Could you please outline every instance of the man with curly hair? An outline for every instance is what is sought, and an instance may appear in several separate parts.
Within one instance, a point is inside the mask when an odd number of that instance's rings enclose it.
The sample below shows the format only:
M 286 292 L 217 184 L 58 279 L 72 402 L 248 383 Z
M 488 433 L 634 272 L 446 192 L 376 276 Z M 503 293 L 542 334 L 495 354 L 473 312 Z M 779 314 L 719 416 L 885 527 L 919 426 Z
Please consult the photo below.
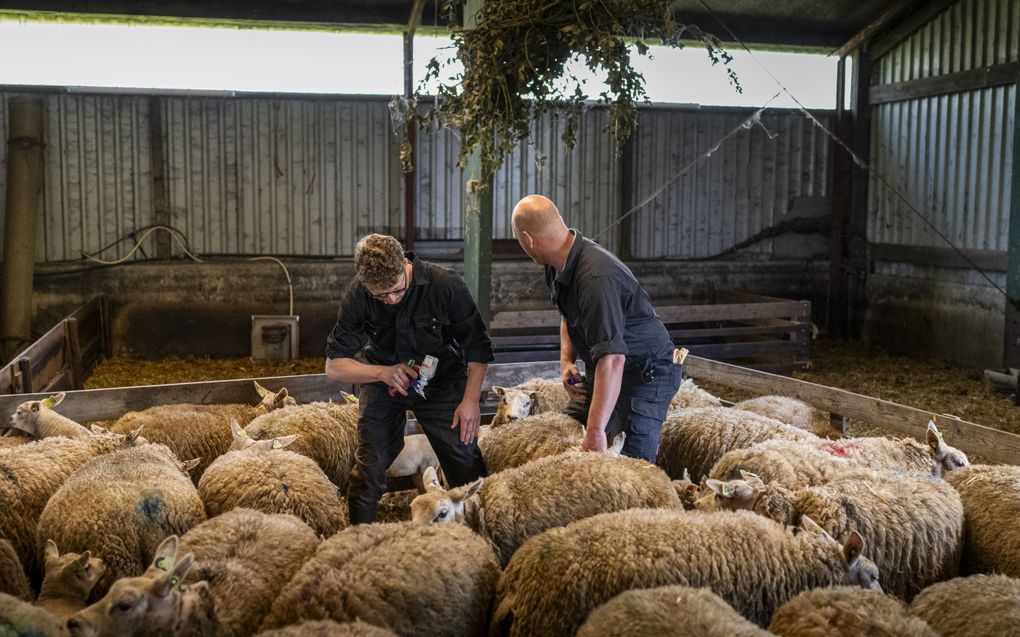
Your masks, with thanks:
M 351 524 L 375 522 L 378 502 L 386 489 L 385 471 L 404 447 L 405 411 L 412 410 L 428 438 L 452 487 L 467 484 L 486 473 L 476 439 L 480 418 L 481 389 L 488 364 L 494 358 L 487 330 L 464 281 L 455 273 L 418 258 L 389 235 L 371 234 L 358 241 L 355 253 L 356 276 L 343 292 L 337 322 L 327 340 L 325 372 L 331 380 L 361 384 L 357 455 L 348 493 Z M 421 397 L 409 385 L 418 375 L 408 362 L 421 363 L 427 354 L 439 359 L 434 376 Z

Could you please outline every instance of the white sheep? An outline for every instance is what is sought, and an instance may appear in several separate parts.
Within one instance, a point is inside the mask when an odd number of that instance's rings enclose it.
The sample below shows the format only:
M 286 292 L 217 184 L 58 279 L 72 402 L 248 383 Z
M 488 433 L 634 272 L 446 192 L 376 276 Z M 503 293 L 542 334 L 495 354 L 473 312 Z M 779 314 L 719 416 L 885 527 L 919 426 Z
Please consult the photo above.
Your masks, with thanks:
M 535 635 L 550 637 L 573 635 L 591 610 L 625 590 L 674 584 L 709 588 L 754 623 L 764 627 L 777 607 L 803 590 L 827 585 L 850 584 L 877 587 L 877 567 L 861 555 L 864 545 L 860 535 L 852 532 L 842 546 L 805 517 L 803 521 L 804 532 L 795 533 L 772 521 L 747 512 L 722 512 L 707 514 L 659 510 L 633 509 L 594 516 L 532 537 L 514 555 L 499 581 L 490 631 L 491 637 Z
M 1020 577 L 1020 535 L 1017 531 L 1017 522 L 1020 518 L 1020 465 L 972 465 L 947 474 L 946 480 L 960 494 L 965 512 L 966 538 L 963 557 L 963 567 L 966 572 L 977 573 L 997 572 L 1014 577 Z
M 493 386 L 490 391 L 499 398 L 497 411 L 491 423 L 495 428 L 518 419 L 531 415 L 550 412 L 562 413 L 570 403 L 570 398 L 560 379 L 549 379 L 533 378 L 512 387 Z
M 625 591 L 592 611 L 577 633 L 577 637 L 644 637 L 662 635 L 690 635 L 700 637 L 768 637 L 772 635 L 741 616 L 726 602 L 706 588 L 695 588 L 677 585 Z
M 675 395 L 671 400 L 669 408 L 670 412 L 680 409 L 723 406 L 721 399 L 699 387 L 694 383 L 693 379 L 688 378 L 683 380 Z
M 27 401 L 19 405 L 10 419 L 10 427 L 37 439 L 59 436 L 70 438 L 86 437 L 90 435 L 89 430 L 80 424 L 56 412 L 54 408 L 63 401 L 66 395 L 62 392 L 50 396 L 46 399 Z
M 940 637 L 937 633 L 921 619 L 910 614 L 903 602 L 882 592 L 856 587 L 839 586 L 818 588 L 801 593 L 785 603 L 776 611 L 769 625 L 769 633 L 785 637 Z
M 484 435 L 479 438 L 478 444 L 488 471 L 491 474 L 521 465 L 532 460 L 569 451 L 579 450 L 584 432 L 582 424 L 574 418 L 561 413 L 548 412 L 525 417 L 499 427 L 494 426 Z
M 430 468 L 435 469 L 440 466 L 439 460 L 425 434 L 412 434 L 404 437 L 404 446 L 385 473 L 387 478 L 412 477 L 419 492 L 424 491 L 423 473 Z
M 803 516 L 808 516 L 836 538 L 844 537 L 854 529 L 860 533 L 869 548 L 869 555 L 883 575 L 882 588 L 887 593 L 908 600 L 928 585 L 957 575 L 964 538 L 964 508 L 957 493 L 946 483 L 922 475 L 857 469 L 824 484 L 791 491 L 777 483 L 764 484 L 758 477 L 746 474 L 741 479 L 723 483 L 712 479 L 706 480 L 706 486 L 714 492 L 717 507 L 728 510 L 749 510 L 789 526 L 797 526 Z
M 189 553 L 179 558 L 177 554 L 178 538 L 171 535 L 159 544 L 147 569 L 140 576 L 122 578 L 116 581 L 102 599 L 68 618 L 66 625 L 71 637 L 216 637 L 218 633 L 213 600 L 207 583 L 185 584 L 185 580 L 192 568 L 194 556 Z
M 992 575 L 975 575 L 957 578 L 930 586 L 915 597 L 910 606 L 910 611 L 927 622 L 942 637 L 969 637 L 1016 636 L 1020 627 L 1020 579 L 1000 574 Z
M 205 511 L 192 482 L 179 461 L 166 446 L 155 444 L 144 444 L 137 447 L 119 450 L 90 460 L 68 478 L 50 499 L 43 510 L 36 528 L 37 548 L 41 552 L 49 539 L 66 550 L 78 552 L 89 550 L 104 561 L 107 570 L 95 587 L 93 596 L 102 596 L 116 578 L 141 574 L 162 540 L 169 535 L 185 532 L 205 519 Z
M 723 407 L 702 407 L 677 410 L 669 414 L 662 426 L 656 463 L 675 479 L 680 479 L 686 469 L 694 480 L 698 481 L 729 451 L 744 449 L 768 440 L 807 441 L 818 440 L 814 435 L 801 429 L 752 412 Z
M 753 412 L 777 420 L 786 424 L 807 430 L 820 437 L 834 439 L 843 438 L 842 433 L 833 427 L 830 414 L 814 407 L 800 400 L 786 396 L 768 395 L 745 400 L 734 404 L 733 408 Z
M 468 529 L 457 525 L 376 524 L 352 526 L 324 541 L 314 556 L 306 562 L 280 593 L 263 623 L 262 630 L 282 627 L 311 619 L 331 619 L 342 622 L 358 619 L 386 628 L 405 637 L 455 637 L 484 634 L 499 573 L 496 557 L 486 541 Z
M 682 506 L 670 480 L 659 468 L 642 460 L 599 454 L 571 452 L 532 461 L 448 491 L 441 486 L 434 471 L 428 470 L 425 476 L 427 492 L 417 497 L 411 504 L 412 520 L 417 523 L 462 523 L 492 542 L 501 563 L 505 565 L 517 548 L 529 538 L 543 531 L 601 513 L 632 508 L 663 508 L 682 510 Z
M 396 633 L 384 628 L 378 627 L 358 620 L 348 623 L 338 623 L 331 620 L 320 620 L 318 621 L 305 621 L 298 624 L 277 629 L 271 629 L 258 633 L 255 637 L 397 637 Z
M 37 604 L 62 620 L 85 607 L 87 598 L 98 581 L 106 571 L 105 565 L 101 559 L 91 557 L 90 551 L 79 553 L 67 552 L 61 555 L 57 546 L 52 540 L 48 540 L 45 549 L 45 574 Z
M 343 505 L 336 487 L 311 458 L 285 450 L 298 436 L 294 435 L 268 440 L 255 440 L 249 437 L 236 421 L 231 421 L 235 449 L 217 458 L 208 468 L 198 484 L 198 493 L 210 518 L 238 507 L 245 507 L 268 513 L 287 513 L 300 518 L 321 535 L 329 536 L 344 528 Z
M 32 591 L 27 576 L 15 549 L 9 540 L 0 538 L 0 592 L 30 602 L 33 598 Z

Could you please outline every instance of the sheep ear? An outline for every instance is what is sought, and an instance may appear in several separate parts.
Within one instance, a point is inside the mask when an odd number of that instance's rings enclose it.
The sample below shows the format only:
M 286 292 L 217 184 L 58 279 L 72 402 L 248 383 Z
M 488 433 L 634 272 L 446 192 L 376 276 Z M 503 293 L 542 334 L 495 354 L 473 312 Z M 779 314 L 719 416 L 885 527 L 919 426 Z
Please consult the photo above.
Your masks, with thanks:
M 236 419 L 231 419 L 230 425 L 233 438 L 235 442 L 243 441 L 248 439 L 246 432 L 242 429 Z
M 685 480 L 690 481 L 690 475 L 688 469 L 685 467 L 683 471 L 682 480 Z
M 494 386 L 490 388 L 490 393 L 500 398 L 503 398 L 505 394 L 506 388 L 499 386 Z
M 87 550 L 80 554 L 77 560 L 75 560 L 76 566 L 76 570 L 83 570 L 87 566 L 91 556 L 90 550 Z
M 621 432 L 613 438 L 612 446 L 608 451 L 612 453 L 619 454 L 621 453 L 626 439 L 626 434 L 623 432 Z
M 929 421 L 927 429 L 926 439 L 930 448 L 937 456 L 941 457 L 945 444 L 943 440 L 943 435 L 938 431 L 937 427 L 933 421 Z
M 56 406 L 62 402 L 65 397 L 65 392 L 59 392 L 61 393 L 54 394 L 48 397 L 42 401 L 42 404 L 48 408 L 52 408 Z
M 827 535 L 826 531 L 809 517 L 804 514 L 801 519 L 801 526 L 803 530 L 816 534 L 822 534 Z
M 340 394 L 345 403 L 352 404 L 359 404 L 359 400 L 357 396 L 354 395 L 341 390 Z
M 158 571 L 169 572 L 174 564 L 178 546 L 178 537 L 174 534 L 164 539 L 157 548 L 154 554 L 153 560 L 147 572 L 154 572 Z
M 765 485 L 759 476 L 753 473 L 742 470 L 740 472 L 743 480 L 754 490 L 759 490 L 763 489 Z
M 864 549 L 864 541 L 861 535 L 856 531 L 852 531 L 843 546 L 843 555 L 848 565 L 853 565 L 861 555 Z
M 194 557 L 193 553 L 189 553 L 172 566 L 169 571 L 158 575 L 151 592 L 158 597 L 167 597 L 185 579 L 193 564 Z
M 275 401 L 281 401 L 285 400 L 288 396 L 288 390 L 283 386 L 275 395 Z
M 30 403 L 30 410 L 33 412 L 38 412 L 40 409 L 41 401 L 34 401 Z
M 144 424 L 136 429 L 128 433 L 125 438 L 125 445 L 130 446 L 134 445 L 140 439 Z
M 201 458 L 196 458 L 188 460 L 181 462 L 181 468 L 184 473 L 188 473 L 195 468 L 201 463 Z
M 481 477 L 476 480 L 465 487 L 464 494 L 460 497 L 454 499 L 465 500 L 476 494 L 480 489 L 485 481 L 485 477 Z
M 434 467 L 429 466 L 423 471 L 422 478 L 426 491 L 430 491 L 437 490 L 442 491 L 443 489 L 438 479 L 438 476 Z
M 293 434 L 291 435 L 279 437 L 272 439 L 271 445 L 271 449 L 281 449 L 286 447 L 293 443 L 300 436 L 297 434 Z
M 45 560 L 48 561 L 59 557 L 59 552 L 58 548 L 56 544 L 52 539 L 48 539 L 46 543 L 45 552 Z
M 95 434 L 104 434 L 109 431 L 98 425 L 93 423 L 89 427 L 90 431 Z

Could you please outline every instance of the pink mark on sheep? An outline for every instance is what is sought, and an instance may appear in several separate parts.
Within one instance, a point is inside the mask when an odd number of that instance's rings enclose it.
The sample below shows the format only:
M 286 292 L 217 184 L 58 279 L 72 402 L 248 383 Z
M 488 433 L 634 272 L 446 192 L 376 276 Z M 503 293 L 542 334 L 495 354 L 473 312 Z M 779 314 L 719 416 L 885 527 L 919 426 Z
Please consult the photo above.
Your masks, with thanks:
M 830 444 L 822 445 L 821 448 L 825 452 L 838 457 L 848 457 L 856 454 L 862 450 L 862 445 L 858 442 L 835 442 Z

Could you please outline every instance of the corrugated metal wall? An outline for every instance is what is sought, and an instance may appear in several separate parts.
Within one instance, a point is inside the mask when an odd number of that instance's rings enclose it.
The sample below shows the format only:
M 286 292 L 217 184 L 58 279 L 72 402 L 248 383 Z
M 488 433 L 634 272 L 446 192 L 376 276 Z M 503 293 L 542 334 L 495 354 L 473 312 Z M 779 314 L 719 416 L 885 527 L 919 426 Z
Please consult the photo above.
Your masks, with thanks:
M 871 168 L 910 200 L 936 228 L 961 249 L 1007 250 L 1015 86 L 1011 85 L 876 105 L 872 111 Z M 1017 61 L 1017 41 L 1020 30 L 1020 0 L 961 0 L 876 62 L 872 84 L 888 84 Z M 869 187 L 868 239 L 872 242 L 946 248 L 946 243 L 921 219 L 873 174 Z
M 385 99 L 377 98 L 322 99 L 183 97 L 46 93 L 46 178 L 43 228 L 39 238 L 39 261 L 77 260 L 82 250 L 93 253 L 155 222 L 149 100 L 159 109 L 171 225 L 181 230 L 198 254 L 273 254 L 333 257 L 351 255 L 358 236 L 373 231 L 403 235 L 403 182 Z M 632 216 L 632 253 L 636 258 L 699 257 L 713 254 L 773 224 L 796 195 L 825 195 L 830 177 L 830 148 L 822 133 L 795 111 L 769 111 L 762 122 L 776 136 L 770 139 L 760 127 L 740 131 L 691 172 L 668 187 L 660 198 Z M 605 130 L 606 110 L 595 108 L 584 114 L 574 150 L 567 152 L 560 139 L 565 122 L 549 115 L 536 124 L 533 139 L 517 148 L 495 177 L 494 238 L 511 239 L 509 220 L 513 205 L 523 195 L 537 191 L 555 199 L 570 224 L 618 251 L 621 175 L 617 149 Z M 645 108 L 634 147 L 633 201 L 641 201 L 745 119 L 751 109 Z M 460 239 L 463 173 L 456 165 L 459 142 L 453 131 L 419 135 L 416 182 L 418 236 L 422 239 Z M 134 243 L 125 239 L 101 255 L 107 260 L 125 256 Z M 155 254 L 152 236 L 143 245 L 145 256 Z M 771 245 L 766 241 L 750 249 L 768 255 Z M 7 93 L 0 93 L 4 118 Z

